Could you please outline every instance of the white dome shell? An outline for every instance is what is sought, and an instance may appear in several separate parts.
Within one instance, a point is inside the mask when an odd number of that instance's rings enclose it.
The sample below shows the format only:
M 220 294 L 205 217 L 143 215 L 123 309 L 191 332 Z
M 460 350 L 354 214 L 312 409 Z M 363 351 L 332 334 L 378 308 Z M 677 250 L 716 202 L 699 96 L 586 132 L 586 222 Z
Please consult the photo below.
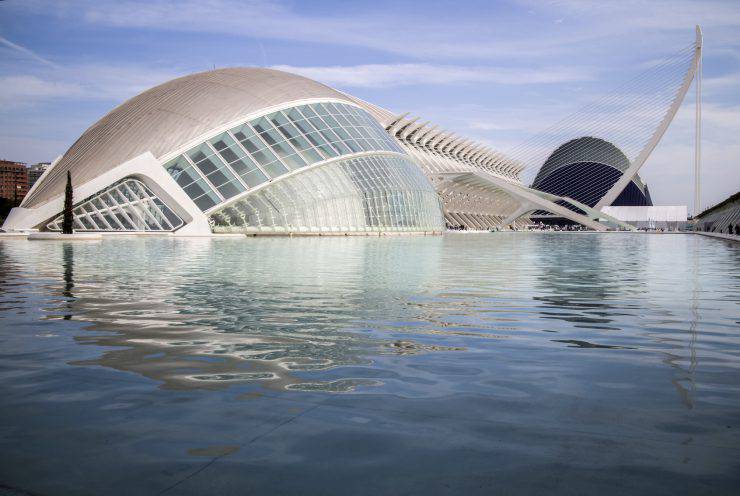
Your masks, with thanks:
M 276 70 L 260 68 L 227 68 L 193 74 L 172 80 L 150 89 L 130 99 L 114 109 L 85 131 L 22 203 L 22 207 L 31 208 L 36 207 L 62 194 L 66 183 L 66 172 L 71 170 L 73 184 L 83 184 L 104 172 L 148 151 L 158 158 L 213 129 L 265 108 L 291 101 L 312 98 L 332 98 L 352 102 L 349 97 L 325 85 L 304 77 Z

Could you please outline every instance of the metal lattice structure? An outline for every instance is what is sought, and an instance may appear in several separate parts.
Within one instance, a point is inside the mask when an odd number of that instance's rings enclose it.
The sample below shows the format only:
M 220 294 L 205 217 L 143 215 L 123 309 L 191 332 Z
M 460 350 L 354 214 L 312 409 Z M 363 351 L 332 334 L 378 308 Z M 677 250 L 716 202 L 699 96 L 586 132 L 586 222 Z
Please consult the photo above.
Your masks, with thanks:
M 73 210 L 74 220 L 74 229 L 80 231 L 113 231 L 142 232 L 153 231 L 157 232 L 172 231 L 183 225 L 183 220 L 163 203 L 148 187 L 139 180 L 132 178 L 127 178 L 109 187 L 90 198 L 76 204 Z M 63 216 L 59 216 L 48 224 L 47 228 L 52 231 L 61 231 Z

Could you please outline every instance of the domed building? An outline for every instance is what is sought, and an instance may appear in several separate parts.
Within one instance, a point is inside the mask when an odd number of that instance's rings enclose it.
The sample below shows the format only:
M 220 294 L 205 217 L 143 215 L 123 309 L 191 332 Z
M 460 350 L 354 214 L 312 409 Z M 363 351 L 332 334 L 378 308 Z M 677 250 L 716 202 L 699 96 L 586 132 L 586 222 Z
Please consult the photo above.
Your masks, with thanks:
M 186 235 L 218 233 L 299 233 L 439 232 L 445 228 L 440 199 L 429 179 L 384 127 L 356 100 L 325 85 L 297 75 L 263 68 L 227 68 L 190 75 L 159 85 L 121 104 L 88 129 L 43 175 L 3 225 L 6 230 L 60 230 L 67 172 L 71 173 L 74 190 L 74 228 L 80 231 L 142 232 L 168 232 Z
M 611 143 L 602 139 L 593 137 L 582 137 L 567 142 L 557 148 L 547 159 L 538 172 L 532 187 L 551 194 L 571 198 L 592 207 L 605 195 L 630 166 L 630 161 L 621 150 Z M 643 183 L 639 176 L 635 175 L 611 205 L 616 206 L 651 206 L 652 202 L 647 185 Z
M 630 161 L 620 149 L 608 141 L 596 137 L 585 136 L 564 143 L 551 153 L 537 173 L 532 188 L 557 196 L 574 200 L 585 206 L 594 207 L 618 181 L 630 166 Z M 653 206 L 647 186 L 636 173 L 610 205 L 615 206 Z M 531 219 L 549 224 L 573 224 L 573 220 L 554 215 L 550 212 L 540 210 L 533 213 Z M 577 212 L 579 208 L 562 201 L 558 204 Z

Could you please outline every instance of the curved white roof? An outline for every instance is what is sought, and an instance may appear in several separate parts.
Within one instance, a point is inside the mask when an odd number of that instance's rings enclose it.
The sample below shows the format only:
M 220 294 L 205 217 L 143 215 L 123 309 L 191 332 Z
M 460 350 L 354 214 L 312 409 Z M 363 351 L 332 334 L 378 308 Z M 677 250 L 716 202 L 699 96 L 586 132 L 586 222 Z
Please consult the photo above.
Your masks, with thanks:
M 66 172 L 71 170 L 73 184 L 83 184 L 104 172 L 147 151 L 158 157 L 176 149 L 211 130 L 265 108 L 292 101 L 310 98 L 332 98 L 352 102 L 349 97 L 325 85 L 301 76 L 271 69 L 255 68 L 226 68 L 194 74 L 175 79 L 150 89 L 130 99 L 114 109 L 89 128 L 70 148 L 30 194 L 23 201 L 22 206 L 28 208 L 39 206 L 63 193 L 66 182 Z

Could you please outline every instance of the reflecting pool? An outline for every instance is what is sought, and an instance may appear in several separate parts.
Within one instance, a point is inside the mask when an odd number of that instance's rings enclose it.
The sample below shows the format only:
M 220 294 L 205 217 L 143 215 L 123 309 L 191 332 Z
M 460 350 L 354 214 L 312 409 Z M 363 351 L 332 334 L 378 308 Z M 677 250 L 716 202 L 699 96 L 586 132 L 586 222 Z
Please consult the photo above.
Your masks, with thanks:
M 135 237 L 71 243 L 0 239 L 0 494 L 388 494 L 730 494 L 740 489 L 740 245 L 693 235 L 604 233 L 461 233 L 442 236 L 315 238 L 193 238 Z

